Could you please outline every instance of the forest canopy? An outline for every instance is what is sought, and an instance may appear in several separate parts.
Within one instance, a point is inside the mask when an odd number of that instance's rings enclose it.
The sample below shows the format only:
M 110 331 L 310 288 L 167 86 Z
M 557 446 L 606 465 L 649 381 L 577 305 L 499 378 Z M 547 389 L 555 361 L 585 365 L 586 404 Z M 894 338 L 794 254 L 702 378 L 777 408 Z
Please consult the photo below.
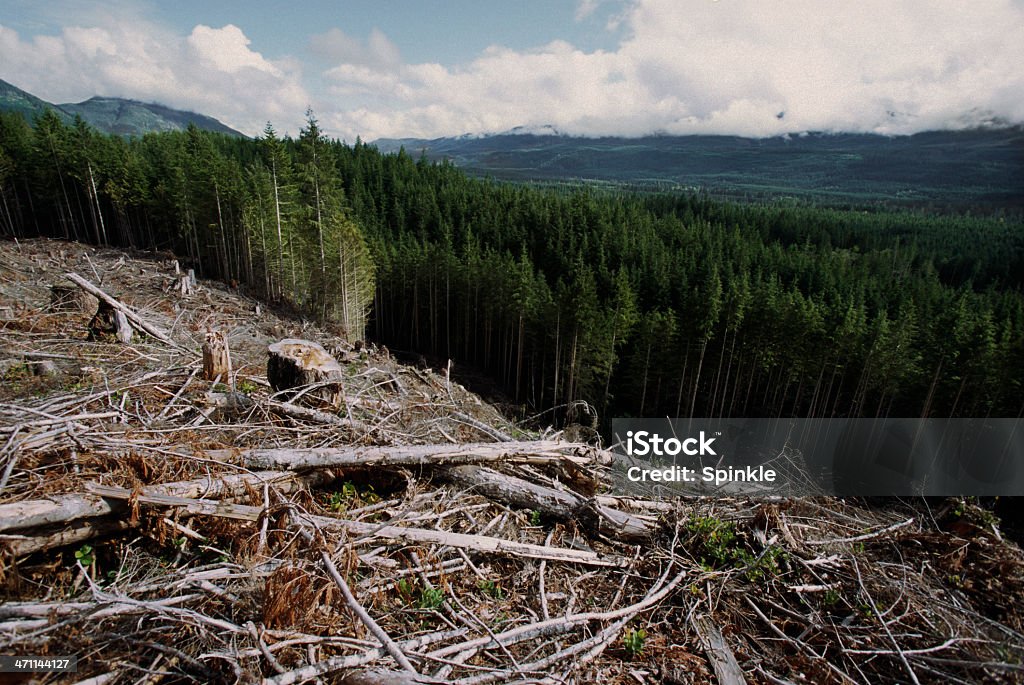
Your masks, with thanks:
M 559 408 L 559 417 L 578 419 L 584 402 L 603 416 L 1020 416 L 1024 394 L 1024 228 L 1019 218 L 934 215 L 874 207 L 841 209 L 782 203 L 745 204 L 716 201 L 701 193 L 643 194 L 585 187 L 555 188 L 472 179 L 453 166 L 327 139 L 312 113 L 297 138 L 279 136 L 270 125 L 256 141 L 203 131 L 153 133 L 137 138 L 101 135 L 80 121 L 67 125 L 49 112 L 30 125 L 19 115 L 0 113 L 0 225 L 7 237 L 44 236 L 151 250 L 172 250 L 206 275 L 243 284 L 260 297 L 294 307 L 354 340 L 367 335 L 389 345 L 485 372 L 499 383 L 512 405 L 526 415 Z

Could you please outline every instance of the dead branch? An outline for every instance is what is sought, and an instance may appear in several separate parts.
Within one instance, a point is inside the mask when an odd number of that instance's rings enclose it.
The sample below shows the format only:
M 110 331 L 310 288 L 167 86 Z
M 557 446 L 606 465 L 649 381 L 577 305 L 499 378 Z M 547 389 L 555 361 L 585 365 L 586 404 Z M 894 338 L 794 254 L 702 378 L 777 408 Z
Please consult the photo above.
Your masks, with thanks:
M 174 347 L 179 347 L 166 332 L 148 322 L 130 308 L 92 284 L 87 280 L 75 273 L 71 272 L 64 275 L 70 280 L 87 292 L 110 305 L 114 309 L 123 313 L 129 321 L 151 336 Z
M 612 556 L 602 556 L 592 551 L 547 547 L 490 537 L 391 525 L 378 525 L 319 516 L 304 515 L 303 519 L 326 530 L 344 530 L 355 535 L 415 543 L 430 543 L 516 557 L 524 557 L 596 566 L 617 567 L 625 564 L 625 560 Z M 91 484 L 88 488 L 91 492 L 102 497 L 123 500 L 131 499 L 141 504 L 157 506 L 177 507 L 195 515 L 208 515 L 254 522 L 262 516 L 263 509 L 254 507 L 216 501 L 170 496 L 135 494 L 127 489 Z

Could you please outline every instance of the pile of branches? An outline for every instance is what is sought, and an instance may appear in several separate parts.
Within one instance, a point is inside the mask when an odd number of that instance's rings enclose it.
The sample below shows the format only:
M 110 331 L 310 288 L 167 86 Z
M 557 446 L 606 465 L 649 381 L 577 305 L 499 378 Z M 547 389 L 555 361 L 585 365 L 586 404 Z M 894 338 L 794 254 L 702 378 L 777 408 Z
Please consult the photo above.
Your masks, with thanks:
M 183 284 L 175 262 L 41 241 L 0 247 L 0 312 L 11 310 L 0 334 L 5 366 L 0 401 L 0 542 L 1 550 L 0 654 L 78 656 L 78 672 L 44 677 L 44 682 L 415 683 L 738 683 L 1021 682 L 1024 678 L 1024 553 L 1001 535 L 997 520 L 972 501 L 859 503 L 825 498 L 642 500 L 609 494 L 611 455 L 599 447 L 516 427 L 442 371 L 403 367 L 382 348 L 349 344 L 308 323 L 277 316 L 230 288 L 203 282 Z M 341 406 L 325 405 L 311 387 L 275 391 L 266 377 L 267 345 L 287 337 L 322 342 L 343 367 Z M 72 311 L 52 303 L 51 288 L 67 284 L 71 273 L 120 305 L 139 336 L 130 342 L 87 338 L 92 305 Z M 200 348 L 207 330 L 223 331 L 236 366 L 226 379 L 205 380 Z

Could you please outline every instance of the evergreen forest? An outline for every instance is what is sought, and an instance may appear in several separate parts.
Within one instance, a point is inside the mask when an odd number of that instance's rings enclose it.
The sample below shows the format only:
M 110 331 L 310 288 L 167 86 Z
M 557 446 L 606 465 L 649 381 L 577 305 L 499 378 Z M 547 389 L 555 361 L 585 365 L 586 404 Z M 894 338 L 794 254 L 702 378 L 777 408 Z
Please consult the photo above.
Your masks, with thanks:
M 50 111 L 29 122 L 16 113 L 0 113 L 0 231 L 9 238 L 45 236 L 144 250 L 171 250 L 207 277 L 217 277 L 328 325 L 352 340 L 365 337 L 491 377 L 520 417 L 550 412 L 557 422 L 600 416 L 1020 416 L 1024 405 L 1024 224 L 1019 216 L 936 215 L 876 207 L 827 208 L 793 202 L 733 203 L 694 193 L 643 193 L 584 186 L 544 187 L 471 178 L 449 163 L 381 152 L 357 140 L 353 146 L 326 137 L 311 112 L 297 137 L 279 136 L 269 124 L 261 137 L 251 140 L 197 129 L 127 138 L 99 133 L 79 119 L 67 124 Z

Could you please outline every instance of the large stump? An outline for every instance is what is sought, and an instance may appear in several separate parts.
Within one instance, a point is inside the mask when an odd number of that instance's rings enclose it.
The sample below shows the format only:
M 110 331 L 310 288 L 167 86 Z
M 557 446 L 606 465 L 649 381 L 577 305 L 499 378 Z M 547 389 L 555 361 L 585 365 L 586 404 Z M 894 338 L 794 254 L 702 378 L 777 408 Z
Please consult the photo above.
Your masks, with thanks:
M 344 375 L 341 365 L 319 343 L 298 339 L 285 339 L 268 346 L 269 357 L 267 371 L 267 378 L 274 391 L 281 391 L 311 385 L 319 386 L 302 395 L 322 400 L 333 407 L 340 407 L 343 401 L 344 393 L 342 385 Z

